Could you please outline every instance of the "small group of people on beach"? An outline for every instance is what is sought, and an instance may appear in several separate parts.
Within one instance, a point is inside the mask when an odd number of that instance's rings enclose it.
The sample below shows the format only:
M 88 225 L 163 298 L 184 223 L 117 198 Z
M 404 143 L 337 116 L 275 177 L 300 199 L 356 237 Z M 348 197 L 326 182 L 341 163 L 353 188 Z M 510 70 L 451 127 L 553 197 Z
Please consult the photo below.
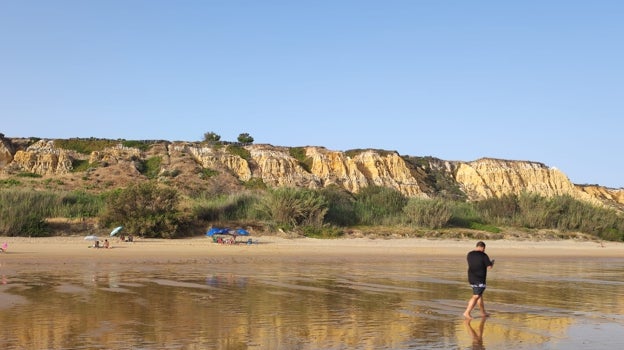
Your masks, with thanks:
M 106 249 L 110 248 L 110 244 L 108 240 L 109 239 L 105 239 L 103 243 L 99 243 L 101 242 L 98 240 L 95 242 L 93 248 L 106 248 Z
M 216 243 L 223 244 L 235 244 L 235 242 L 236 242 L 234 238 L 227 238 L 217 237 L 215 240 Z
M 119 237 L 120 241 L 123 242 L 134 242 L 134 237 L 131 235 L 127 235 L 121 234 Z

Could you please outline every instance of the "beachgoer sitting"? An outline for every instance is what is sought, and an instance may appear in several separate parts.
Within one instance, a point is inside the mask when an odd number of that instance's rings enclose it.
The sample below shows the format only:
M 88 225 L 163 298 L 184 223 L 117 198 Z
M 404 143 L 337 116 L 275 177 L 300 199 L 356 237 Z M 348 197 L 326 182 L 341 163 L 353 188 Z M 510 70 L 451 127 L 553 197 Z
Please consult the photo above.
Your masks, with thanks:
M 0 252 L 6 252 L 8 248 L 8 245 L 5 241 L 0 248 Z
M 98 248 L 102 247 L 100 246 L 100 242 L 98 239 L 95 243 L 94 248 Z
M 109 242 L 106 238 L 103 245 L 103 248 L 110 248 Z

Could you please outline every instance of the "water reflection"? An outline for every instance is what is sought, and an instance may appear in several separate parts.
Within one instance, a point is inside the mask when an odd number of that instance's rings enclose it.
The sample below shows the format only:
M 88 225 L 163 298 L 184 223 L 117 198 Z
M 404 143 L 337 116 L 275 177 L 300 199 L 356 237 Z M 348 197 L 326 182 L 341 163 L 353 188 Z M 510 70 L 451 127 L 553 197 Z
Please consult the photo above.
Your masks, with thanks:
M 407 261 L 392 260 L 372 263 L 330 261 L 301 264 L 280 262 L 221 264 L 165 264 L 146 266 L 122 266 L 111 264 L 96 264 L 89 266 L 49 266 L 23 270 L 4 266 L 7 284 L 0 285 L 0 347 L 4 349 L 378 349 L 501 349 L 557 348 L 557 344 L 566 344 L 566 349 L 575 349 L 572 339 L 583 341 L 583 329 L 603 329 L 605 349 L 616 343 L 624 324 L 622 303 L 624 259 L 597 261 L 548 261 L 548 269 L 540 267 L 541 262 L 517 259 L 498 264 L 489 281 L 488 308 L 493 317 L 465 322 L 461 315 L 472 289 L 466 284 L 464 259 L 412 259 Z M 619 332 L 609 337 L 612 328 Z
M 473 328 L 472 321 L 474 320 L 465 320 L 464 323 L 469 334 L 472 339 L 472 343 L 471 350 L 485 350 L 483 339 L 483 335 L 486 318 L 480 318 L 480 320 L 474 322 L 478 324 L 477 329 Z

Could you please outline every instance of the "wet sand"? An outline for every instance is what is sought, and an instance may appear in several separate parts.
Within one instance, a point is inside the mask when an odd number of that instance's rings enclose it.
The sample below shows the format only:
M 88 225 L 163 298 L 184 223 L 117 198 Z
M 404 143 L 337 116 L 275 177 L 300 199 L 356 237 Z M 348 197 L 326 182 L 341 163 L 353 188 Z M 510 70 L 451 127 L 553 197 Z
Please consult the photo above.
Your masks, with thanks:
M 257 259 L 264 258 L 298 260 L 331 258 L 350 259 L 399 258 L 410 255 L 447 257 L 462 256 L 474 247 L 476 240 L 455 240 L 414 238 L 402 239 L 378 239 L 358 238 L 324 239 L 301 238 L 289 239 L 272 236 L 253 237 L 254 244 L 239 243 L 232 245 L 214 243 L 211 238 L 201 237 L 171 240 L 165 239 L 136 239 L 133 243 L 123 242 L 114 237 L 110 239 L 111 249 L 89 248 L 94 242 L 85 241 L 83 236 L 67 237 L 30 238 L 16 237 L 0 237 L 0 242 L 9 244 L 6 252 L 0 254 L 0 262 L 27 262 L 31 264 L 53 262 L 68 262 L 85 260 L 125 262 L 140 261 L 184 262 L 194 259 L 230 259 L 234 258 Z M 610 242 L 564 240 L 556 241 L 500 240 L 488 240 L 487 251 L 490 256 L 499 259 L 506 257 L 526 257 L 557 258 L 592 257 L 601 258 L 624 257 L 624 243 Z M 239 241 L 246 240 L 246 237 L 239 237 Z
M 465 280 L 465 254 L 475 246 L 475 240 L 350 238 L 326 240 L 304 238 L 288 239 L 275 236 L 253 236 L 254 244 L 227 245 L 214 243 L 207 237 L 172 240 L 141 238 L 130 244 L 111 237 L 112 249 L 87 248 L 94 243 L 75 237 L 33 238 L 0 237 L 0 244 L 8 242 L 8 252 L 0 254 L 0 322 L 7 326 L 6 336 L 0 343 L 5 349 L 38 348 L 119 348 L 119 344 L 141 348 L 161 348 L 172 345 L 209 348 L 223 340 L 246 347 L 316 349 L 348 347 L 355 349 L 383 348 L 392 349 L 418 348 L 425 349 L 452 348 L 494 348 L 532 349 L 536 348 L 597 349 L 617 348 L 623 327 L 621 295 L 624 243 L 564 240 L 556 241 L 486 240 L 488 255 L 503 263 L 495 269 L 486 304 L 493 316 L 484 324 L 480 318 L 467 325 L 461 316 L 470 291 Z M 49 322 L 41 322 L 33 329 L 33 315 Z

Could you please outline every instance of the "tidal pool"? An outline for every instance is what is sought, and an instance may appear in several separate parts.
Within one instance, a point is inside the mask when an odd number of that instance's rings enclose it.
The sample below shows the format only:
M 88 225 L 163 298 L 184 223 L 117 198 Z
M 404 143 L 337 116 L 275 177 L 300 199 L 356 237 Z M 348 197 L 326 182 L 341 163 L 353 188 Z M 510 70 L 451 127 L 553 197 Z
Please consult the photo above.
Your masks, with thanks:
M 309 261 L 240 261 L 139 264 L 92 263 L 20 266 L 0 265 L 0 349 L 353 349 L 620 349 L 624 343 L 624 258 L 498 259 L 495 269 L 490 272 L 484 301 L 492 317 L 465 322 L 461 315 L 472 292 L 466 281 L 466 267 L 464 258 L 419 258 L 385 259 L 377 257 L 370 261 L 351 261 L 337 258 L 317 259 Z

